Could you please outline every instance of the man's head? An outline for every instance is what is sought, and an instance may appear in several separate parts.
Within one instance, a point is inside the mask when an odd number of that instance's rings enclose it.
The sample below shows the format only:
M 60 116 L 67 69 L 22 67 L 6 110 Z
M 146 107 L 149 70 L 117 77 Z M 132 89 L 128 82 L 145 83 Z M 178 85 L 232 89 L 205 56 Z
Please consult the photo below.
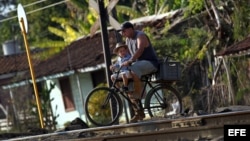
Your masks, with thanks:
M 122 35 L 126 37 L 131 37 L 133 33 L 134 29 L 134 27 L 132 23 L 128 21 L 125 21 L 125 22 L 121 24 L 121 29 L 118 30 L 119 33 L 121 30 Z
M 121 29 L 117 30 L 120 31 L 122 31 L 126 29 L 131 28 L 133 29 L 134 27 L 132 23 L 128 21 L 125 21 L 125 22 L 121 24 Z

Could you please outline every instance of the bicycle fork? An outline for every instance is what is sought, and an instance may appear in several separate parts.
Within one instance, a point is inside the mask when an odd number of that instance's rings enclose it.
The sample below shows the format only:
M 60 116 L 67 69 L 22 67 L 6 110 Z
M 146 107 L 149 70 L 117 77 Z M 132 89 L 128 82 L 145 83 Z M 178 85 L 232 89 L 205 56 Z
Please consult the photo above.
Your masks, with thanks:
M 111 98 L 111 94 L 109 92 L 108 94 L 104 101 L 101 105 L 101 108 L 103 109 L 107 108 L 106 107 L 110 102 Z
M 110 106 L 111 110 L 111 114 L 110 112 L 112 119 L 114 119 L 114 115 L 117 115 L 113 113 L 119 112 L 117 110 L 119 109 L 115 109 L 111 108 L 113 107 L 113 104 L 116 104 L 112 102 L 112 93 L 109 92 L 103 103 L 101 104 L 101 108 L 104 109 L 105 109 Z

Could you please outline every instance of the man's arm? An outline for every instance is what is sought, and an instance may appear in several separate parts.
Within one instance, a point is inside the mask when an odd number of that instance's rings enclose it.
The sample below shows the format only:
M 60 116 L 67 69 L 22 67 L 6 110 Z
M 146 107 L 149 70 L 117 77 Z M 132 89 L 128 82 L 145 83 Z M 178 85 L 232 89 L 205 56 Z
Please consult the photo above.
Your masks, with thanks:
M 144 35 L 140 35 L 137 39 L 137 50 L 133 56 L 131 57 L 131 61 L 134 61 L 139 58 L 142 54 L 145 48 L 149 46 L 149 42 L 147 37 L 145 36 L 147 35 L 142 34 Z

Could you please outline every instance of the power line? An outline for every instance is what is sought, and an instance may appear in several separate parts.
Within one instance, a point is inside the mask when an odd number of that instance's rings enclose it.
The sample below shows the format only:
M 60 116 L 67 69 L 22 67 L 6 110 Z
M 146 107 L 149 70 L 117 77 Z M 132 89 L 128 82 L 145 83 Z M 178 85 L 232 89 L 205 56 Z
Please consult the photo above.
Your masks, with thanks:
M 41 1 L 37 1 L 23 6 L 24 8 L 27 7 L 40 3 L 45 1 L 47 0 L 39 0 Z M 6 18 L 2 20 L 0 20 L 0 22 L 2 22 L 16 18 L 18 16 L 14 16 L 12 17 Z M 16 9 L 14 9 L 8 12 L 7 13 L 13 12 L 18 10 Z
M 23 6 L 24 8 L 30 6 L 40 3 L 45 1 L 47 0 L 42 0 L 34 2 L 30 4 L 28 4 Z
M 45 9 L 58 5 L 66 2 L 70 0 L 66 0 L 59 2 L 46 6 L 32 11 L 26 13 L 29 14 L 33 13 L 39 11 L 40 11 L 44 9 Z
M 39 0 L 41 1 L 37 1 L 23 6 L 24 8 L 27 7 L 38 4 L 42 2 L 45 2 L 47 0 Z M 8 13 L 13 12 L 17 10 L 18 9 L 13 9 L 7 12 Z
M 26 15 L 39 11 L 52 7 L 66 2 L 70 0 L 65 0 L 52 4 L 49 5 L 38 9 L 27 12 Z M 0 24 L 2 22 L 4 22 L 18 17 L 16 16 L 12 16 L 14 17 L 11 17 L 0 20 Z M 27 5 L 26 6 L 27 8 Z
M 12 16 L 14 17 L 7 18 L 0 20 L 0 23 L 3 22 L 16 18 L 18 17 L 16 16 Z

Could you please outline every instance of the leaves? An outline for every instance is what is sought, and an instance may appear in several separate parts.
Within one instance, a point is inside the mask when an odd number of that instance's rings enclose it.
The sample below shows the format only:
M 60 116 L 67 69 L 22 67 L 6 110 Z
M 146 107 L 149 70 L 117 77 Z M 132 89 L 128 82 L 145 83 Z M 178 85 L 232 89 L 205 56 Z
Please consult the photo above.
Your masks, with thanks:
M 204 8 L 204 4 L 203 0 L 189 0 L 189 5 L 188 3 L 187 9 L 185 13 L 185 17 L 189 17 L 188 16 L 196 14 L 201 12 Z

